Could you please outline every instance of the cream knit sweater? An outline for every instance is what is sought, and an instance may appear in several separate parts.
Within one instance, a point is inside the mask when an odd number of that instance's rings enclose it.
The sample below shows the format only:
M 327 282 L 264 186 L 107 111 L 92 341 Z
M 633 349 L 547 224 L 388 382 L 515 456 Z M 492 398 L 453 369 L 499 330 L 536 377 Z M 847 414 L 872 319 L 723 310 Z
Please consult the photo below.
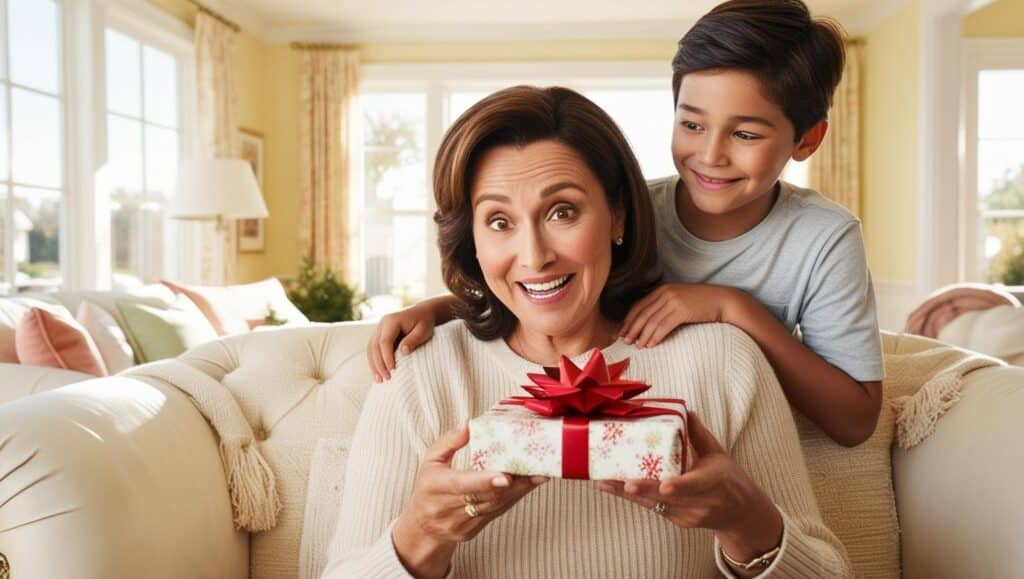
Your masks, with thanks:
M 538 365 L 517 356 L 502 339 L 486 342 L 475 339 L 460 320 L 438 327 L 433 339 L 399 362 L 391 381 L 371 388 L 352 443 L 336 533 L 332 542 L 324 578 L 408 578 L 391 542 L 391 528 L 410 498 L 419 461 L 426 448 L 442 434 L 476 416 L 510 394 L 522 394 L 520 384 L 529 383 L 525 373 L 538 371 Z M 683 398 L 730 453 L 775 502 L 784 517 L 783 550 L 764 576 L 785 577 L 845 577 L 852 574 L 843 547 L 822 521 L 808 477 L 791 412 L 771 368 L 754 342 L 740 330 L 722 323 L 683 327 L 655 349 L 639 350 L 620 341 L 603 350 L 609 363 L 630 357 L 630 365 L 624 377 L 643 380 L 654 386 L 644 395 Z M 649 510 L 596 489 L 597 482 L 555 479 L 535 490 L 454 553 L 450 576 L 472 578 L 677 578 L 731 576 L 710 530 L 682 530 Z M 463 449 L 454 456 L 453 468 L 468 470 L 468 453 Z M 573 360 L 580 365 L 586 354 Z

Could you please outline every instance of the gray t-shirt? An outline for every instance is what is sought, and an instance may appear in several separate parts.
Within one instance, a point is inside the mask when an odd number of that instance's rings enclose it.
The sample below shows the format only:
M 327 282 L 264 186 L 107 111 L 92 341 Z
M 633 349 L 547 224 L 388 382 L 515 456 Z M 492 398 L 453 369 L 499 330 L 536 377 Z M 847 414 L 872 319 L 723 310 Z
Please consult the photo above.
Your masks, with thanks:
M 673 176 L 648 182 L 656 220 L 659 257 L 664 283 L 704 283 L 735 287 L 745 291 L 762 304 L 791 332 L 798 327 L 805 345 L 831 364 L 861 382 L 881 380 L 885 375 L 872 281 L 868 268 L 859 220 L 840 206 L 826 199 L 817 192 L 780 182 L 779 196 L 767 216 L 752 229 L 733 239 L 715 242 L 699 239 L 684 228 L 677 215 L 675 193 L 679 177 Z

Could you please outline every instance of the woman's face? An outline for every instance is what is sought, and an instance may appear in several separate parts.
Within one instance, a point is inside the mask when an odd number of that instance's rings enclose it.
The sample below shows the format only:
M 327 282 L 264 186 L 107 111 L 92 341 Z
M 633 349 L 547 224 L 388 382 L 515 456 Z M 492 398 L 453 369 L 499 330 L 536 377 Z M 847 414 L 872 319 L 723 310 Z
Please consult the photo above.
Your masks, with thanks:
M 552 337 L 572 335 L 587 324 L 594 323 L 599 319 L 599 299 L 610 272 L 612 240 L 622 235 L 622 217 L 609 208 L 603 187 L 584 161 L 574 150 L 556 141 L 544 140 L 519 148 L 507 146 L 489 150 L 478 160 L 471 190 L 473 217 L 473 234 L 479 262 L 488 287 L 518 319 L 523 329 Z

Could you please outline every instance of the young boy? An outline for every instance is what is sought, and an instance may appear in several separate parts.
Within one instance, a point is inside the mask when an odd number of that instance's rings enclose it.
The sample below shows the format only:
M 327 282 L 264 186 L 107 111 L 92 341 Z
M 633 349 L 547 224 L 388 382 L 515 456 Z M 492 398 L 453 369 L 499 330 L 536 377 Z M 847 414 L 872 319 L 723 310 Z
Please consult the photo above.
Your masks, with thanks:
M 841 77 L 845 57 L 842 33 L 830 23 L 813 20 L 802 1 L 733 0 L 713 8 L 683 37 L 673 61 L 676 122 L 671 148 L 678 175 L 649 182 L 658 228 L 657 237 L 664 284 L 634 305 L 623 322 L 621 334 L 626 342 L 652 347 L 681 324 L 718 321 L 733 324 L 747 332 L 760 346 L 775 371 L 790 403 L 840 444 L 851 446 L 866 440 L 874 431 L 881 405 L 882 356 L 873 291 L 858 219 L 817 193 L 778 180 L 788 160 L 807 159 L 823 141 L 832 95 Z M 383 318 L 366 351 L 378 381 L 390 376 L 397 337 L 405 335 L 398 347 L 406 353 L 431 337 L 433 325 L 450 320 L 452 297 L 439 297 Z

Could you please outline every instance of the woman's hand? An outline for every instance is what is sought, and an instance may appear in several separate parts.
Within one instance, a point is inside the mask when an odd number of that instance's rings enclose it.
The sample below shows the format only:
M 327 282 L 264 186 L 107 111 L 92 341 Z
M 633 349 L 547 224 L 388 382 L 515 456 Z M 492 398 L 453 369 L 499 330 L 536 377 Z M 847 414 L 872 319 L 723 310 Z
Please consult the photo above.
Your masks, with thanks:
M 447 569 L 457 544 L 472 539 L 489 523 L 502 515 L 533 489 L 549 480 L 544 476 L 514 477 L 500 473 L 476 471 L 456 471 L 451 469 L 451 460 L 456 451 L 469 443 L 469 430 L 467 424 L 445 434 L 428 448 L 418 469 L 411 499 L 394 527 L 392 537 L 398 556 L 409 572 L 417 577 L 442 577 Z M 470 501 L 478 514 L 472 517 L 465 507 Z
M 726 321 L 724 317 L 728 303 L 735 297 L 733 288 L 704 284 L 663 284 L 633 305 L 623 322 L 620 334 L 626 343 L 636 343 L 638 347 L 649 347 L 656 346 L 669 334 L 682 324 Z
M 437 319 L 432 306 L 425 301 L 400 311 L 384 316 L 377 325 L 374 334 L 367 345 L 366 354 L 376 382 L 381 382 L 391 378 L 390 371 L 395 368 L 395 356 L 396 342 L 400 336 L 405 336 L 397 348 L 405 355 L 432 338 Z
M 748 560 L 772 549 L 781 543 L 783 531 L 782 516 L 772 501 L 763 491 L 730 456 L 694 413 L 688 413 L 689 434 L 696 456 L 692 468 L 682 475 L 662 480 L 600 481 L 599 489 L 650 509 L 662 502 L 665 506 L 662 515 L 677 526 L 685 528 L 705 528 L 714 531 L 724 549 L 733 559 Z

